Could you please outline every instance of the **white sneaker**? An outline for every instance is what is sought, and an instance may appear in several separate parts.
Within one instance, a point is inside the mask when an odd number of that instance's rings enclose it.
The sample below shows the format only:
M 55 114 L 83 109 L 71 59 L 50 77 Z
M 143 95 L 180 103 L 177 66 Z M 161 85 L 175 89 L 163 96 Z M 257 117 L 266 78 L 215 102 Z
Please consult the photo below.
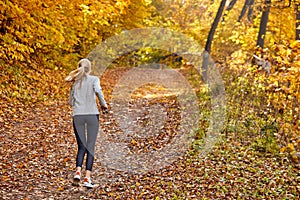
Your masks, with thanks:
M 87 189 L 91 189 L 95 187 L 91 180 L 91 178 L 89 178 L 85 177 L 83 182 L 83 186 L 89 188 Z
M 75 186 L 79 186 L 79 184 L 81 177 L 81 173 L 78 171 L 77 171 L 74 176 L 73 181 L 73 185 Z

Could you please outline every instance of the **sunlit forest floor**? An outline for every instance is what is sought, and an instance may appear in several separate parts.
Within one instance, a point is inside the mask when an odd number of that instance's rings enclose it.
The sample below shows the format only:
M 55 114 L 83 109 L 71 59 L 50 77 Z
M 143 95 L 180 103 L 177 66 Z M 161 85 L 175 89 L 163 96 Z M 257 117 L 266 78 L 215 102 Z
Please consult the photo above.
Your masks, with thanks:
M 66 97 L 53 100 L 46 101 L 35 104 L 19 105 L 16 111 L 5 113 L 5 110 L 13 109 L 2 102 L 0 142 L 1 173 L 0 192 L 1 199 L 300 199 L 300 177 L 299 170 L 290 160 L 283 156 L 258 152 L 246 143 L 241 143 L 229 135 L 224 135 L 219 143 L 204 157 L 200 157 L 192 144 L 188 152 L 169 165 L 153 171 L 138 174 L 110 169 L 100 163 L 101 158 L 96 158 L 92 177 L 97 187 L 91 190 L 86 190 L 83 186 L 75 187 L 71 184 L 75 165 L 76 143 L 73 131 L 71 117 L 71 109 L 68 104 L 68 99 Z M 110 102 L 110 93 L 117 79 L 126 69 L 110 69 L 101 79 L 103 90 L 107 95 L 108 104 Z M 107 135 L 113 139 L 118 134 L 111 113 L 100 117 L 101 127 Z M 145 147 L 138 141 L 131 141 L 132 151 L 138 150 Z M 169 135 L 165 135 L 157 145 L 163 145 L 163 138 Z M 163 102 L 168 105 L 172 104 L 172 99 L 169 98 L 170 102 Z

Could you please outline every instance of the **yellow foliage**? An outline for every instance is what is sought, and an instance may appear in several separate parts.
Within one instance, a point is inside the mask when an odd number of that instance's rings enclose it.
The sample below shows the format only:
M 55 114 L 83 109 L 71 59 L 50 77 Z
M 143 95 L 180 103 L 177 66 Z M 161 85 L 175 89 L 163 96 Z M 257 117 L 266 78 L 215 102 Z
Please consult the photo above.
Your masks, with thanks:
M 135 12 L 135 15 L 128 15 L 133 12 L 127 9 L 131 7 L 135 9 L 144 11 L 145 1 L 126 0 L 89 1 L 81 0 L 70 1 L 56 0 L 55 1 L 47 0 L 42 2 L 35 0 L 21 0 L 16 2 L 6 1 L 0 1 L 0 20 L 2 23 L 1 36 L 4 40 L 1 40 L 1 50 L 0 58 L 9 64 L 23 62 L 32 63 L 38 63 L 43 66 L 46 65 L 51 69 L 58 65 L 66 67 L 66 63 L 70 61 L 70 56 L 78 61 L 78 57 L 84 56 L 103 40 L 119 32 L 123 29 L 122 21 L 138 21 L 143 20 L 144 16 L 140 13 Z

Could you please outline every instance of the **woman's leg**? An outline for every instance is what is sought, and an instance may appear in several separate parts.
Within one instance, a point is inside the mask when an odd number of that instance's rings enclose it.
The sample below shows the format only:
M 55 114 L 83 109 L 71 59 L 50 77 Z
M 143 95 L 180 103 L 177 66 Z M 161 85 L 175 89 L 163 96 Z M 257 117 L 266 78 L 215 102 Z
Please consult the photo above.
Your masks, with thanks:
M 86 177 L 90 177 L 90 173 L 91 173 L 94 160 L 94 153 L 95 145 L 98 133 L 99 125 L 99 115 L 89 115 L 87 118 L 87 151 L 86 166 L 87 174 L 86 172 Z
M 81 170 L 86 150 L 86 145 L 85 126 L 85 122 L 83 116 L 74 116 L 73 119 L 73 126 L 77 142 L 78 146 L 78 149 L 76 159 L 76 171 Z

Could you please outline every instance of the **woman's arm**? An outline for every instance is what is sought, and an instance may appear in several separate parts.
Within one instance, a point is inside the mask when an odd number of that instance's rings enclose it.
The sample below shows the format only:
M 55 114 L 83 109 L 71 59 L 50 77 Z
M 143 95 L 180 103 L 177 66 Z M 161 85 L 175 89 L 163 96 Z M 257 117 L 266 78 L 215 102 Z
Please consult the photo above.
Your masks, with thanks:
M 96 81 L 94 83 L 94 89 L 97 96 L 100 102 L 101 107 L 107 108 L 107 104 L 104 98 L 104 97 L 100 83 L 100 81 L 98 77 L 96 77 Z
M 74 103 L 75 99 L 74 98 L 74 87 L 73 84 L 70 90 L 69 100 L 69 104 L 72 106 L 74 106 L 75 101 Z

